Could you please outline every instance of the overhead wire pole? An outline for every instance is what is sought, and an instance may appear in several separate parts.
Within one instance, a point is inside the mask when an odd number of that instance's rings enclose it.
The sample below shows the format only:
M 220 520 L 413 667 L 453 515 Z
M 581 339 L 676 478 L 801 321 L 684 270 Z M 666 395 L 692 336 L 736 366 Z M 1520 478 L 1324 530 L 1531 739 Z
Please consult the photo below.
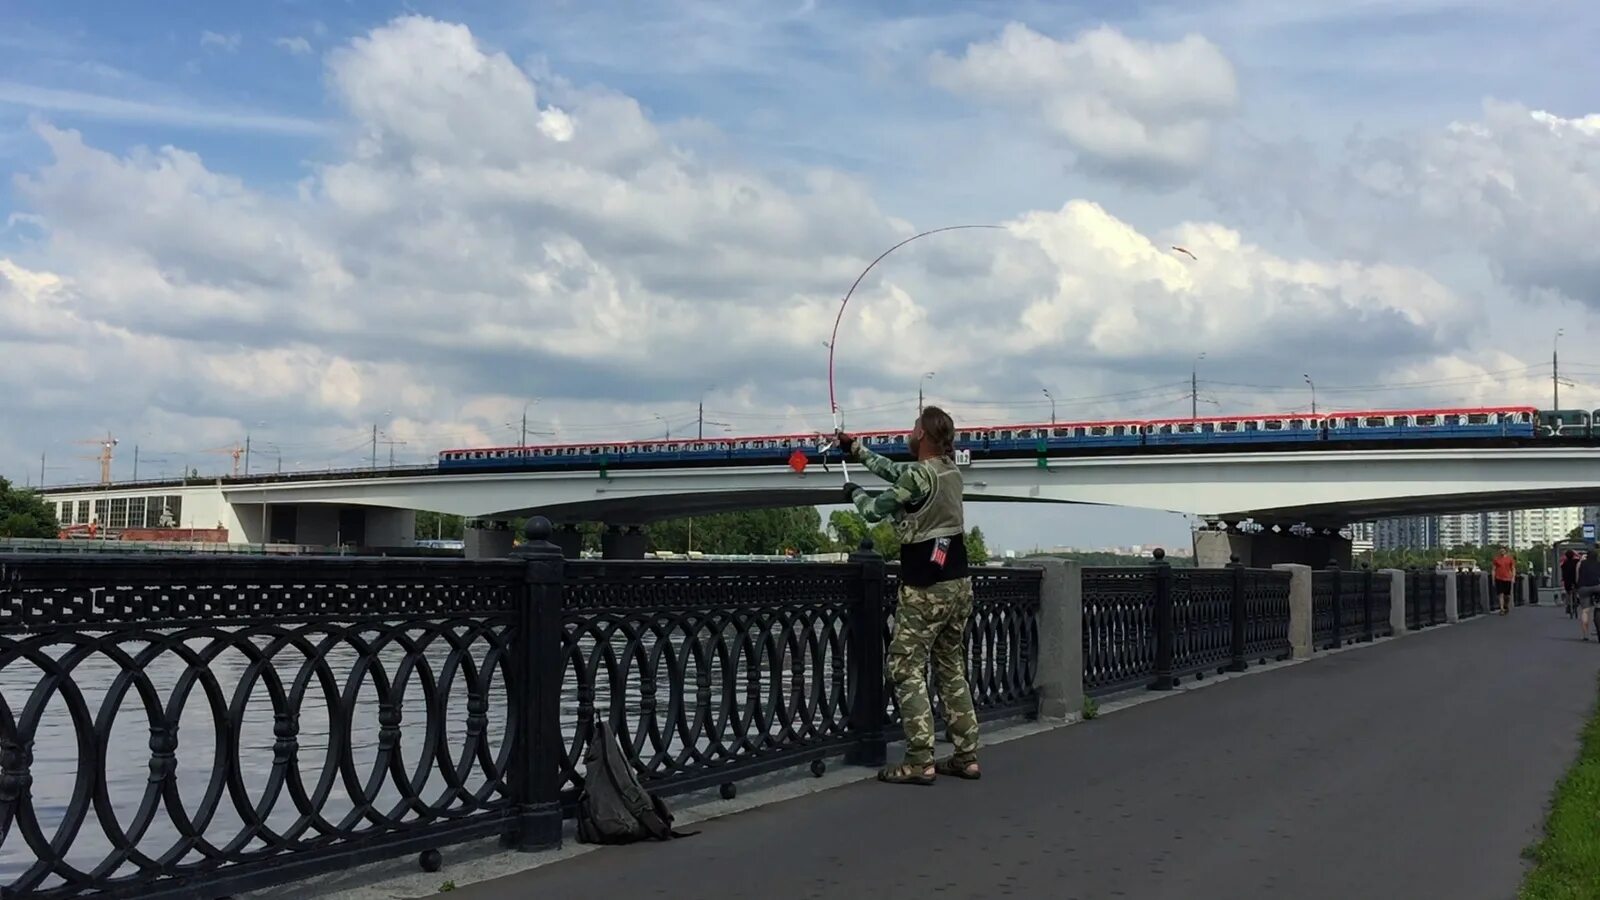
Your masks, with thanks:
M 1560 338 L 1564 333 L 1564 328 L 1558 328 L 1555 333 L 1552 344 L 1552 411 L 1559 410 L 1559 374 L 1558 351 L 1557 346 Z
M 1198 361 L 1205 358 L 1206 354 L 1203 351 L 1196 356 L 1192 366 L 1190 387 L 1191 407 L 1191 421 L 1197 420 L 1198 389 L 1197 388 L 1197 371 Z

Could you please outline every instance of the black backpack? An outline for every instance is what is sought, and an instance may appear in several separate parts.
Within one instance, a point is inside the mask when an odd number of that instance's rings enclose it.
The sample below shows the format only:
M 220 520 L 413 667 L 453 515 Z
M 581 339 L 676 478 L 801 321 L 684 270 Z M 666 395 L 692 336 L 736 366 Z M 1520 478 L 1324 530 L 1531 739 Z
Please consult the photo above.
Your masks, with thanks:
M 606 723 L 595 722 L 584 755 L 585 768 L 584 787 L 577 806 L 577 838 L 580 843 L 601 844 L 623 844 L 651 838 L 659 840 L 690 836 L 699 832 L 682 833 L 672 830 L 673 816 L 659 798 L 643 788 L 622 750 L 617 738 Z

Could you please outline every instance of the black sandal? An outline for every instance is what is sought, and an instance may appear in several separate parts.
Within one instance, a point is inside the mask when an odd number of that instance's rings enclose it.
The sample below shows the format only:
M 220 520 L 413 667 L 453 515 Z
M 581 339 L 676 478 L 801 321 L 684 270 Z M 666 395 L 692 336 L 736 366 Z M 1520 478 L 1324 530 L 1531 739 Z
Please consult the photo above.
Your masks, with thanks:
M 901 784 L 931 785 L 935 783 L 935 775 L 925 774 L 928 766 L 903 763 L 897 766 L 883 768 L 878 774 L 878 780 L 886 783 Z
M 956 777 L 966 780 L 979 780 L 982 776 L 981 770 L 977 768 L 978 764 L 975 758 L 963 762 L 952 756 L 937 763 L 935 769 L 938 774 Z

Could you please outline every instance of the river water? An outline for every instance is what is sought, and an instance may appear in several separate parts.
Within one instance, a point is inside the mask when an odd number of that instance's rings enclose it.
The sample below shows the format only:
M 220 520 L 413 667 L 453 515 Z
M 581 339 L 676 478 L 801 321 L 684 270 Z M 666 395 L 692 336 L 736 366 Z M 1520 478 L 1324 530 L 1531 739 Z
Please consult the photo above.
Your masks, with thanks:
M 642 637 L 636 647 L 649 654 L 664 634 L 667 642 L 656 663 L 649 697 L 641 687 L 641 661 L 620 635 L 610 639 L 616 667 L 600 666 L 593 687 L 595 714 L 605 716 L 614 703 L 612 682 L 620 679 L 628 733 L 655 733 L 663 746 L 647 744 L 641 756 L 660 765 L 708 746 L 707 734 L 738 742 L 722 710 L 748 707 L 748 692 L 756 689 L 762 709 L 785 708 L 766 729 L 752 722 L 742 736 L 755 743 L 820 715 L 799 712 L 797 697 L 831 696 L 845 676 L 823 633 L 842 624 L 772 624 L 755 628 L 746 641 L 730 630 L 716 637 L 701 631 L 694 639 L 726 652 L 707 651 L 703 667 L 693 653 L 684 653 L 685 636 L 668 628 Z M 128 687 L 124 666 L 103 651 L 78 657 L 70 681 L 82 695 L 76 724 L 70 691 L 57 690 L 47 698 L 33 744 L 32 805 L 46 841 L 56 835 L 76 794 L 92 798 L 101 788 L 96 756 L 104 755 L 104 795 L 120 830 L 132 829 L 151 780 L 150 717 L 134 689 L 107 708 L 108 693 Z M 202 834 L 217 846 L 263 847 L 260 837 L 247 838 L 238 809 L 262 806 L 274 763 L 274 707 L 264 677 L 243 693 L 237 689 L 256 663 L 240 647 L 240 638 L 215 631 L 227 648 L 209 655 L 215 637 L 192 638 L 183 645 L 209 658 L 223 713 L 216 717 L 198 680 L 181 702 L 174 691 L 191 667 L 169 648 L 138 667 L 148 677 L 158 710 L 178 709 L 175 785 L 186 817 L 198 816 L 229 728 L 238 729 L 239 780 L 228 786 Z M 396 678 L 408 653 L 397 641 L 375 652 L 335 640 L 324 655 L 335 696 L 354 695 L 349 722 L 340 722 L 321 682 L 314 677 L 299 709 L 296 768 L 314 798 L 333 747 L 348 743 L 351 768 L 335 773 L 321 816 L 337 826 L 352 812 L 352 797 L 371 789 L 376 810 L 414 820 L 389 772 L 373 775 L 380 739 L 378 680 Z M 399 705 L 398 753 L 404 780 L 418 780 L 420 801 L 439 804 L 452 790 L 440 769 L 442 747 L 452 768 L 459 764 L 468 729 L 468 679 L 458 666 L 442 691 L 427 689 L 423 675 L 444 677 L 452 649 L 433 632 L 419 628 L 407 632 L 419 645 L 433 633 L 434 641 L 418 652 Z M 8 657 L 0 666 L 0 698 L 18 721 L 42 682 L 43 670 L 32 661 Z M 82 870 L 100 866 L 114 847 L 92 806 L 66 858 Z M 499 759 L 505 747 L 506 699 L 504 672 L 496 669 L 490 680 L 484 733 L 489 753 Z M 173 810 L 162 798 L 148 829 L 134 840 L 139 850 L 155 858 L 181 845 Z M 36 859 L 16 822 L 0 847 L 0 884 L 10 884 Z M 562 694 L 562 724 L 569 741 L 578 724 L 580 677 L 569 663 Z M 290 646 L 272 656 L 271 666 L 288 692 L 304 667 L 306 654 Z M 300 816 L 287 788 L 264 813 L 267 827 L 282 835 Z M 685 670 L 680 703 L 689 728 L 677 729 L 671 689 L 674 655 Z M 487 638 L 458 629 L 467 656 L 480 666 L 491 649 Z M 429 693 L 434 697 L 444 739 L 429 745 Z M 473 763 L 462 787 L 477 792 L 487 783 L 482 765 Z M 148 649 L 145 642 L 127 641 L 115 645 L 131 662 Z M 39 651 L 60 665 L 72 646 L 53 642 Z M 93 722 L 111 721 L 105 746 L 95 746 Z M 581 641 L 585 660 L 596 654 L 593 638 Z M 328 636 L 312 627 L 305 634 L 314 645 Z M 264 649 L 270 639 L 255 634 L 249 644 Z M 201 853 L 191 849 L 184 860 L 197 861 Z M 819 653 L 807 632 L 821 640 Z M 374 643 L 376 631 L 360 635 Z M 42 886 L 60 883 L 53 875 Z

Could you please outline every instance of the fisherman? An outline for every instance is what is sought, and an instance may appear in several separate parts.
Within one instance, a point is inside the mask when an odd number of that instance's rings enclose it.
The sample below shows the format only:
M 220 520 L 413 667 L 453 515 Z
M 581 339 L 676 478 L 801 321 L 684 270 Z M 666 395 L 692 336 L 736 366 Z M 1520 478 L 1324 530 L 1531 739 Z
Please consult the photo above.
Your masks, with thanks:
M 893 638 L 888 653 L 888 673 L 895 689 L 907 742 L 904 763 L 881 770 L 877 778 L 887 783 L 932 785 L 938 773 L 972 780 L 982 776 L 977 761 L 978 725 L 967 681 L 963 637 L 974 599 L 969 573 L 962 500 L 963 478 L 954 461 L 955 427 L 949 413 L 929 405 L 918 416 L 908 442 L 914 462 L 892 462 L 841 431 L 836 436 L 840 449 L 892 486 L 873 497 L 854 483 L 846 482 L 843 493 L 869 523 L 891 519 L 900 540 L 901 585 Z M 955 748 L 954 756 L 934 764 L 933 718 L 924 672 L 930 657 L 948 723 L 947 733 Z

